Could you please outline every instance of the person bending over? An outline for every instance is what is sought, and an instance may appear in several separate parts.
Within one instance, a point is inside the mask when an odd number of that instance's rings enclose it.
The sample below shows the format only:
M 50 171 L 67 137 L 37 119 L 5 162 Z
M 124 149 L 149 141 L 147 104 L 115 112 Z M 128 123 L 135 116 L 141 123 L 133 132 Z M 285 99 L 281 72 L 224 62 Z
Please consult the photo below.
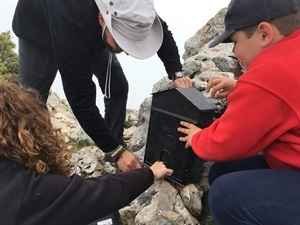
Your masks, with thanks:
M 123 135 L 128 91 L 129 87 L 121 65 L 117 58 L 116 54 L 122 52 L 138 59 L 146 59 L 157 53 L 166 69 L 169 79 L 173 80 L 172 87 L 191 87 L 192 83 L 188 77 L 183 77 L 182 66 L 175 41 L 166 23 L 156 13 L 153 0 L 53 0 L 49 1 L 43 0 L 19 0 L 15 12 L 12 26 L 19 42 L 19 70 L 22 84 L 37 89 L 46 103 L 49 92 L 58 70 L 61 76 L 64 92 L 73 112 L 84 131 L 90 136 L 93 141 L 103 152 L 107 153 L 107 160 L 116 162 L 122 171 L 126 171 L 141 167 L 139 160 L 124 144 Z M 95 74 L 104 97 L 104 109 L 102 114 L 96 104 L 96 86 L 92 78 Z M 143 76 L 142 70 L 138 75 Z

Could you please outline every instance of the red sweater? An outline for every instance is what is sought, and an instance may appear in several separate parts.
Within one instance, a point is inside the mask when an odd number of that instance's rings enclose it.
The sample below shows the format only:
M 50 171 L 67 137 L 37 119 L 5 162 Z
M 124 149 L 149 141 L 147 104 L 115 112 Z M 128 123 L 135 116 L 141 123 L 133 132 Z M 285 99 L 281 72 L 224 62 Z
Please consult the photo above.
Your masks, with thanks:
M 207 128 L 195 134 L 192 140 L 192 148 L 197 155 L 201 158 L 212 161 L 227 161 L 240 159 L 252 156 L 263 150 L 266 160 L 271 168 L 278 168 L 295 169 L 300 170 L 300 95 L 298 91 L 300 91 L 300 28 L 298 30 L 275 45 L 261 52 L 253 61 L 245 74 L 238 79 L 236 86 L 236 90 L 228 96 L 228 107 L 222 117 L 215 121 Z

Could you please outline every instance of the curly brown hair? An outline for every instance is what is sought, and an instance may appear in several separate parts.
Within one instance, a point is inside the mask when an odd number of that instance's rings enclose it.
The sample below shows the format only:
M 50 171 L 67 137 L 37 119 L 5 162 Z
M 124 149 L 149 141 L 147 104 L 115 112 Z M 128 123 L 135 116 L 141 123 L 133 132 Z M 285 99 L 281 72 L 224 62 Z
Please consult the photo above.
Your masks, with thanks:
M 69 176 L 73 170 L 73 166 L 70 161 L 71 155 L 65 144 L 64 137 L 61 133 L 60 129 L 54 128 L 51 121 L 50 113 L 47 108 L 45 103 L 41 99 L 37 91 L 29 88 L 22 87 L 20 84 L 6 81 L 7 82 L 0 83 L 0 155 L 1 157 L 15 161 L 29 168 L 34 169 L 39 173 L 46 174 L 50 173 L 55 174 L 60 174 L 65 176 Z

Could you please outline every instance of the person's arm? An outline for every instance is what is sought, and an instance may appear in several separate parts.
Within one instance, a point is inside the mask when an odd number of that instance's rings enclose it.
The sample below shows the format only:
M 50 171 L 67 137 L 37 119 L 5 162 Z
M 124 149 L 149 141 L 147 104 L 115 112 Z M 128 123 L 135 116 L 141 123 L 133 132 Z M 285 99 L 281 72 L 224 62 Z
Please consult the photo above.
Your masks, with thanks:
M 154 180 L 154 176 L 152 172 L 149 168 L 144 168 L 133 171 L 93 178 L 84 179 L 76 175 L 70 178 L 57 175 L 42 175 L 30 170 L 24 171 L 24 182 L 25 194 L 22 201 L 18 218 L 21 221 L 33 221 L 29 224 L 88 224 L 125 206 L 151 186 Z
M 62 3 L 61 7 L 59 11 L 52 5 L 47 6 L 48 16 L 51 21 L 49 26 L 52 42 L 52 46 L 54 54 L 62 80 L 64 91 L 67 99 L 75 116 L 83 129 L 100 148 L 105 152 L 111 151 L 115 149 L 119 146 L 119 142 L 115 138 L 108 126 L 107 126 L 96 105 L 96 88 L 92 78 L 91 61 L 92 57 L 101 46 L 101 28 L 98 22 L 97 18 L 99 10 L 94 2 L 86 3 L 79 3 L 75 6 Z M 89 15 L 85 12 L 89 10 Z
M 162 44 L 160 48 L 157 53 L 159 57 L 163 63 L 167 73 L 169 79 L 173 79 L 173 75 L 177 72 L 182 71 L 182 65 L 180 61 L 180 57 L 177 46 L 172 33 L 168 28 L 167 22 L 163 21 L 159 16 L 162 25 L 163 31 L 163 36 L 164 36 Z
M 203 159 L 213 161 L 230 161 L 252 156 L 265 149 L 280 142 L 277 138 L 281 136 L 283 132 L 292 129 L 292 125 L 297 124 L 298 120 L 294 113 L 291 109 L 288 104 L 283 103 L 281 99 L 276 97 L 271 93 L 259 87 L 256 87 L 250 84 L 240 82 L 238 88 L 228 96 L 228 106 L 225 112 L 220 118 L 215 121 L 208 127 L 193 134 L 193 136 L 187 134 L 195 130 L 193 126 L 190 127 L 194 130 L 190 131 L 188 127 L 184 127 L 183 133 L 188 135 L 187 139 L 181 137 L 181 141 L 188 141 L 196 155 Z M 281 121 L 287 121 L 286 117 L 290 119 L 285 124 Z
M 163 63 L 165 68 L 168 75 L 168 78 L 173 81 L 172 85 L 170 85 L 174 88 L 179 87 L 190 87 L 192 86 L 192 82 L 190 78 L 184 76 L 182 65 L 180 61 L 180 56 L 179 54 L 177 45 L 173 37 L 173 36 L 172 32 L 168 29 L 168 27 L 167 23 L 160 18 L 161 23 L 162 25 L 164 36 L 161 48 L 159 49 L 157 53 L 159 57 Z
M 99 10 L 94 2 L 89 2 L 93 6 L 88 8 L 88 3 L 77 3 L 82 5 L 77 6 L 78 10 L 71 10 L 67 3 L 66 10 L 62 15 L 57 15 L 57 11 L 53 8 L 51 12 L 55 14 L 55 19 L 49 27 L 52 36 L 54 53 L 62 79 L 65 94 L 74 114 L 81 126 L 84 130 L 100 148 L 103 152 L 114 152 L 122 147 L 113 134 L 101 115 L 96 104 L 96 88 L 92 79 L 91 60 L 96 51 L 104 47 L 101 41 L 101 29 L 97 19 Z M 139 160 L 132 152 L 126 150 L 116 162 L 122 171 L 127 171 L 141 167 Z M 86 7 L 86 10 L 82 10 Z
M 24 184 L 19 186 L 23 187 L 24 195 L 21 200 L 19 213 L 17 217 L 21 224 L 25 221 L 29 224 L 88 224 L 122 208 L 128 204 L 148 188 L 152 185 L 153 181 L 164 177 L 170 175 L 173 171 L 169 169 L 161 162 L 156 162 L 149 168 L 147 167 L 127 172 L 85 179 L 76 175 L 69 177 L 65 177 L 60 175 L 48 174 L 45 175 L 36 173 L 34 170 L 26 170 L 20 169 L 17 173 L 22 175 Z

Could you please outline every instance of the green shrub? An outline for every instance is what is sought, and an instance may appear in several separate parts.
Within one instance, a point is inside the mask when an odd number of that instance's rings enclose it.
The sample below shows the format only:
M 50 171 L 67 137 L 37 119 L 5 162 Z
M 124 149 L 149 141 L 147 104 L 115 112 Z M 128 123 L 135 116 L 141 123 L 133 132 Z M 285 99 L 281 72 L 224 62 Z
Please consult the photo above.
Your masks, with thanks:
M 17 79 L 19 78 L 18 74 L 19 72 L 18 67 L 19 69 L 18 62 L 18 56 L 14 49 L 17 46 L 11 40 L 12 37 L 9 31 L 5 32 L 0 33 L 0 82 L 3 82 L 4 80 Z

